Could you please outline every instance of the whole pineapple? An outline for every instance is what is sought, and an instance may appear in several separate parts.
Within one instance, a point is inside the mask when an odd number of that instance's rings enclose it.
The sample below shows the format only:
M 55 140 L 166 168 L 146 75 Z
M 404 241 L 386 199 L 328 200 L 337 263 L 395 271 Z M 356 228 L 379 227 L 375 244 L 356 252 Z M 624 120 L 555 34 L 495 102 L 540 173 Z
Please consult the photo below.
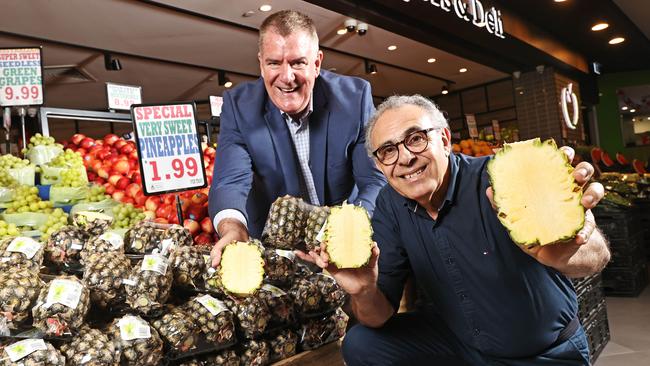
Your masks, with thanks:
M 163 305 L 168 299 L 173 280 L 172 272 L 168 267 L 168 262 L 166 258 L 158 255 L 147 256 L 133 268 L 129 277 L 129 282 L 125 284 L 127 295 L 127 302 L 131 308 L 144 315 L 148 315 L 161 311 Z
M 267 281 L 280 286 L 286 286 L 291 284 L 296 269 L 294 252 L 277 249 L 266 249 L 264 252 L 264 260 L 265 264 L 264 269 Z
M 77 331 L 80 328 L 88 311 L 90 300 L 90 291 L 80 280 L 73 276 L 59 276 L 54 279 L 47 285 L 41 289 L 36 305 L 32 310 L 34 325 L 48 335 L 60 336 L 65 333 Z
M 316 285 L 305 278 L 298 278 L 293 284 L 288 292 L 294 302 L 296 310 L 299 314 L 307 314 L 317 312 L 320 307 L 320 303 L 322 296 L 320 290 Z
M 97 236 L 109 230 L 113 221 L 113 217 L 102 213 L 87 211 L 81 211 L 73 214 L 73 221 L 74 225 L 82 229 L 92 236 Z
M 192 246 L 181 246 L 175 248 L 170 258 L 170 263 L 173 273 L 175 286 L 197 288 L 202 275 L 207 270 L 203 252 L 198 247 Z
M 163 356 L 163 342 L 155 328 L 151 327 L 147 322 L 138 316 L 127 315 L 119 319 L 115 319 L 109 328 L 109 335 L 117 342 L 117 346 L 121 351 L 121 365 L 132 366 L 158 366 Z
M 14 329 L 29 316 L 29 312 L 34 305 L 44 284 L 39 277 L 38 272 L 26 267 L 17 267 L 7 271 L 0 272 L 0 318 L 5 318 L 7 325 L 10 329 Z
M 205 361 L 205 365 L 213 366 L 217 365 L 222 366 L 239 366 L 240 364 L 245 365 L 241 362 L 240 358 L 234 350 L 228 349 L 222 351 L 215 355 L 206 357 Z
M 65 357 L 49 343 L 44 341 L 41 339 L 24 339 L 8 345 L 3 348 L 0 355 L 0 366 L 66 366 Z M 10 353 L 15 352 L 19 354 L 21 349 L 30 349 L 35 351 L 13 362 L 10 360 Z
M 321 303 L 321 311 L 330 311 L 344 305 L 347 295 L 332 276 L 322 273 L 314 273 L 307 279 L 311 282 L 314 283 L 319 290 L 322 296 Z
M 162 249 L 162 245 L 161 242 L 165 231 L 166 230 L 159 225 L 148 221 L 141 221 L 127 231 L 124 238 L 125 252 L 136 254 L 140 254 L 151 253 L 155 249 Z
M 268 246 L 274 248 L 291 250 L 297 248 L 303 240 L 303 235 L 307 217 L 307 213 L 305 209 L 305 204 L 302 199 L 286 195 L 277 199 L 271 206 L 262 236 L 262 241 Z
M 180 364 L 179 366 L 203 366 L 207 364 L 203 361 L 199 359 L 195 358 L 188 360 L 181 363 Z
M 80 252 L 82 251 L 83 247 L 90 237 L 89 233 L 78 227 L 69 225 L 63 227 L 51 234 L 48 240 L 46 251 L 46 257 L 50 263 L 57 264 L 65 264 L 80 260 Z
M 260 366 L 269 364 L 270 354 L 270 350 L 269 346 L 267 342 L 263 340 L 248 340 L 242 344 L 243 351 L 241 357 L 241 364 L 249 366 Z
M 174 245 L 178 247 L 185 246 L 193 246 L 193 239 L 191 233 L 187 229 L 180 225 L 175 224 L 168 227 L 162 235 L 162 240 L 171 240 Z
M 106 307 L 113 304 L 118 300 L 123 300 L 126 293 L 124 287 L 123 280 L 128 278 L 132 270 L 130 262 L 124 254 L 117 252 L 107 252 L 105 253 L 95 253 L 87 257 L 86 264 L 83 275 L 83 280 L 90 291 L 91 301 L 101 307 Z
M 0 270 L 10 270 L 19 266 L 27 266 L 34 270 L 38 271 L 43 261 L 45 246 L 41 243 L 30 238 L 22 237 L 18 237 L 14 238 L 7 238 L 0 241 Z
M 292 299 L 286 292 L 279 288 L 268 284 L 265 284 L 260 290 L 257 295 L 262 301 L 264 301 L 272 315 L 271 321 L 278 324 L 286 324 L 290 323 L 294 320 L 295 316 Z
M 118 366 L 120 361 L 120 350 L 117 346 L 117 342 L 111 339 L 102 331 L 84 326 L 76 337 L 71 342 L 63 344 L 60 348 L 67 361 L 67 365 L 76 366 Z
M 320 246 L 320 241 L 316 240 L 318 235 L 326 221 L 330 213 L 330 208 L 326 206 L 321 207 L 315 206 L 309 213 L 306 224 L 304 238 L 307 251 L 312 251 Z
M 223 345 L 234 341 L 235 333 L 234 314 L 226 305 L 225 303 L 209 295 L 199 295 L 189 300 L 182 308 L 189 317 L 190 320 L 200 328 L 203 337 L 208 341 L 216 345 Z
M 298 341 L 298 336 L 295 332 L 290 329 L 285 329 L 276 335 L 272 337 L 267 341 L 270 347 L 270 362 L 276 362 L 281 360 L 292 356 L 296 354 Z
M 310 350 L 341 338 L 345 334 L 346 326 L 347 328 L 348 317 L 340 307 L 333 313 L 324 317 L 307 319 L 303 325 L 300 331 L 302 335 L 301 345 L 304 350 Z
M 239 322 L 241 330 L 247 338 L 254 338 L 264 333 L 271 319 L 271 314 L 265 303 L 257 297 L 253 296 L 237 301 L 235 301 L 229 298 L 224 299 L 224 303 L 234 312 Z
M 161 317 L 152 321 L 151 325 L 157 330 L 160 335 L 174 351 L 183 353 L 195 349 L 198 342 L 199 337 L 197 328 L 195 327 L 188 314 L 178 308 L 167 308 L 165 314 Z
M 118 253 L 124 253 L 124 243 L 123 238 L 118 234 L 110 231 L 100 235 L 90 238 L 83 247 L 83 248 L 80 254 L 82 264 L 85 264 L 87 256 L 96 253 L 107 253 L 111 252 Z

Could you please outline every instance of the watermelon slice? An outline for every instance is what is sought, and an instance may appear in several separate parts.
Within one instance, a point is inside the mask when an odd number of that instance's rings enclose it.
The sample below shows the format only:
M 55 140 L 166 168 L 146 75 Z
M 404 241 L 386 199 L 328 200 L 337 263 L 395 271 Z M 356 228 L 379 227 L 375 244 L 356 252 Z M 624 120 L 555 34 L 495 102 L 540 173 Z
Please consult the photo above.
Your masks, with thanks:
M 618 163 L 619 164 L 623 166 L 629 165 L 629 162 L 626 157 L 622 154 L 617 152 L 616 155 L 616 160 Z
M 602 171 L 605 172 L 612 172 L 617 171 L 614 160 L 610 157 L 608 153 L 602 150 L 601 151 L 601 155 L 599 165 L 600 166 Z
M 633 159 L 632 164 L 633 167 L 635 172 L 640 175 L 646 174 L 647 173 L 644 162 L 641 161 L 637 159 Z
M 598 148 L 599 147 L 594 147 L 591 151 L 591 160 L 593 164 L 598 164 L 601 160 L 602 155 L 603 153 L 602 149 Z

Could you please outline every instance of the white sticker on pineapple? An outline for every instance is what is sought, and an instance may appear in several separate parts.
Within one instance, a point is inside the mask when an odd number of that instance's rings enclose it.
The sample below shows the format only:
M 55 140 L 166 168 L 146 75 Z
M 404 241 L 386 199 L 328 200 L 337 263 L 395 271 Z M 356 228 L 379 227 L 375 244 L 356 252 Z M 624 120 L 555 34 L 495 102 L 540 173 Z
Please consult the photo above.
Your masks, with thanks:
M 158 255 L 145 255 L 141 267 L 142 272 L 146 270 L 149 271 L 154 271 L 160 273 L 161 275 L 165 275 L 167 270 L 168 264 L 166 258 L 162 256 Z
M 223 302 L 207 294 L 195 299 L 201 304 L 214 316 L 215 316 L 224 311 L 227 311 L 228 309 Z
M 114 250 L 120 249 L 123 246 L 124 242 L 123 237 L 118 234 L 114 232 L 109 231 L 99 236 L 99 239 L 103 240 L 107 242 L 111 245 Z
M 41 244 L 31 238 L 25 237 L 17 237 L 10 243 L 6 250 L 9 252 L 16 252 L 24 254 L 28 259 L 32 259 L 41 247 Z
M 324 241 L 325 231 L 325 230 L 327 223 L 327 218 L 316 237 L 316 240 L 321 243 Z
M 275 249 L 275 251 L 279 256 L 284 257 L 293 261 L 294 259 L 295 261 L 295 255 L 293 251 L 287 250 Z
M 122 282 L 124 285 L 131 286 L 136 286 L 136 281 L 135 281 L 131 279 L 123 279 Z
M 72 243 L 70 248 L 73 250 L 79 250 L 77 251 L 83 250 L 83 244 L 78 243 L 74 243 L 73 245 Z
M 27 339 L 15 343 L 6 347 L 5 351 L 9 357 L 12 362 L 16 362 L 21 359 L 31 354 L 36 351 L 41 350 L 47 350 L 47 347 L 45 343 L 42 339 Z
M 138 317 L 130 316 L 126 316 L 119 320 L 117 324 L 120 329 L 120 335 L 123 340 L 128 341 L 136 339 L 147 339 L 151 338 L 151 331 L 149 325 Z
M 50 284 L 46 300 L 46 308 L 56 303 L 62 304 L 73 309 L 75 309 L 79 303 L 83 287 L 81 283 L 72 280 L 60 279 L 55 279 Z
M 264 284 L 262 287 L 262 289 L 267 291 L 271 293 L 274 297 L 277 297 L 286 295 L 286 293 L 284 291 L 277 287 L 269 284 Z

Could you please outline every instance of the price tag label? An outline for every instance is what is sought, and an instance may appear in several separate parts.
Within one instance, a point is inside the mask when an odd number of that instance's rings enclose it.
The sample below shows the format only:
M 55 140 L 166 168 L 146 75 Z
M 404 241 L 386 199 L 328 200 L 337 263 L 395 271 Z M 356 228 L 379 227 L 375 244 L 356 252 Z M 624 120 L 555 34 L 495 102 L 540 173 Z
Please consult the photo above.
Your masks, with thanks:
M 295 260 L 295 254 L 293 251 L 287 250 L 275 249 L 276 254 L 277 254 L 282 257 L 286 258 L 292 261 Z
M 494 137 L 496 141 L 500 141 L 501 140 L 500 129 L 499 121 L 497 120 L 493 120 L 491 121 L 494 135 Z
M 195 108 L 194 103 L 180 103 L 176 104 L 132 106 L 131 112 L 134 126 L 142 176 L 143 192 L 148 195 L 170 192 L 176 192 L 207 187 L 204 164 L 197 127 Z
M 17 237 L 10 243 L 6 250 L 9 252 L 17 252 L 21 253 L 25 255 L 27 259 L 32 259 L 41 247 L 41 244 L 30 238 L 26 237 Z
M 0 106 L 12 106 L 43 105 L 42 57 L 42 51 L 40 47 L 28 48 L 0 49 Z
M 196 298 L 196 301 L 202 305 L 214 316 L 215 316 L 224 311 L 227 311 L 228 309 L 223 302 L 207 294 L 200 297 Z
M 113 248 L 114 249 L 118 249 L 122 247 L 124 243 L 123 237 L 114 232 L 109 231 L 101 235 L 100 236 L 99 238 L 110 243 Z
M 146 270 L 149 271 L 154 271 L 160 273 L 161 275 L 165 275 L 168 265 L 166 258 L 160 255 L 145 255 L 141 267 L 142 272 Z
M 109 109 L 122 110 L 129 110 L 132 104 L 142 104 L 142 87 L 129 85 L 119 84 L 107 82 L 106 85 L 106 89 Z
M 55 279 L 50 284 L 46 300 L 46 308 L 56 303 L 59 303 L 71 308 L 75 309 L 78 305 L 83 288 L 82 284 L 75 281 L 62 279 Z
M 271 293 L 274 297 L 278 297 L 286 295 L 286 294 L 284 291 L 277 287 L 269 284 L 265 284 L 262 286 L 262 290 L 265 290 Z
M 41 350 L 47 350 L 47 347 L 45 343 L 42 339 L 27 339 L 12 344 L 6 347 L 5 351 L 9 357 L 12 362 L 16 362 L 21 359 L 27 356 L 36 351 Z
M 478 132 L 476 120 L 475 115 L 471 114 L 466 114 L 466 119 L 470 137 L 473 138 L 478 138 L 479 134 Z
M 151 331 L 149 325 L 141 319 L 137 317 L 131 316 L 126 316 L 119 320 L 117 325 L 120 329 L 120 335 L 123 340 L 128 341 L 136 339 L 147 339 L 151 338 Z
M 212 116 L 216 117 L 220 116 L 222 109 L 223 102 L 223 98 L 218 96 L 209 96 L 210 103 L 211 113 Z

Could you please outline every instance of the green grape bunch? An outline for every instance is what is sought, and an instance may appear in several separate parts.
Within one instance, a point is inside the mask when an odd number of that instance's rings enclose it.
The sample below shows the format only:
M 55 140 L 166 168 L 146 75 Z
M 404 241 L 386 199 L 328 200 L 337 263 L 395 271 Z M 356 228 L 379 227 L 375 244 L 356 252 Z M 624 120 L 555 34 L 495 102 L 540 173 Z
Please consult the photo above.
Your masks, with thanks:
M 76 168 L 72 168 L 70 169 L 66 169 L 61 172 L 61 179 L 54 186 L 61 187 L 81 187 L 86 185 L 87 183 L 83 178 L 81 172 Z
M 21 159 L 10 154 L 7 154 L 0 156 L 0 170 L 7 169 L 11 169 L 22 168 L 26 167 L 30 165 L 30 161 L 26 159 Z
M 86 201 L 91 202 L 98 202 L 103 201 L 110 198 L 110 196 L 105 194 L 106 190 L 105 186 L 99 185 L 92 185 L 90 189 L 89 190 L 88 195 Z
M 49 201 L 42 201 L 38 195 L 38 188 L 27 186 L 20 186 L 15 189 L 14 200 L 10 203 L 5 212 L 6 214 L 31 212 L 34 213 L 38 212 L 50 214 L 53 210 L 53 202 Z
M 2 239 L 10 237 L 14 237 L 19 236 L 20 232 L 18 228 L 15 224 L 11 223 L 8 223 L 2 220 L 0 220 L 0 239 Z
M 76 167 L 83 166 L 83 160 L 82 155 L 70 149 L 66 149 L 64 153 L 57 155 L 48 165 L 55 167 Z
M 133 226 L 140 221 L 144 220 L 145 215 L 141 209 L 137 209 L 130 203 L 126 204 L 122 204 L 122 203 L 113 207 L 113 212 L 114 216 L 113 227 L 117 229 L 122 228 L 129 228 Z
M 0 187 L 2 187 L 7 188 L 16 186 L 18 184 L 16 180 L 4 169 L 0 169 Z
M 36 133 L 35 135 L 31 137 L 28 144 L 26 149 L 23 149 L 23 154 L 25 154 L 28 150 L 33 148 L 36 146 L 58 146 L 62 148 L 64 146 L 63 145 L 56 143 L 54 138 L 50 136 L 44 136 L 39 133 Z
M 48 239 L 52 234 L 64 226 L 68 224 L 69 215 L 60 208 L 55 208 L 49 216 L 47 222 L 42 226 L 37 229 L 42 232 L 41 237 L 44 240 Z

